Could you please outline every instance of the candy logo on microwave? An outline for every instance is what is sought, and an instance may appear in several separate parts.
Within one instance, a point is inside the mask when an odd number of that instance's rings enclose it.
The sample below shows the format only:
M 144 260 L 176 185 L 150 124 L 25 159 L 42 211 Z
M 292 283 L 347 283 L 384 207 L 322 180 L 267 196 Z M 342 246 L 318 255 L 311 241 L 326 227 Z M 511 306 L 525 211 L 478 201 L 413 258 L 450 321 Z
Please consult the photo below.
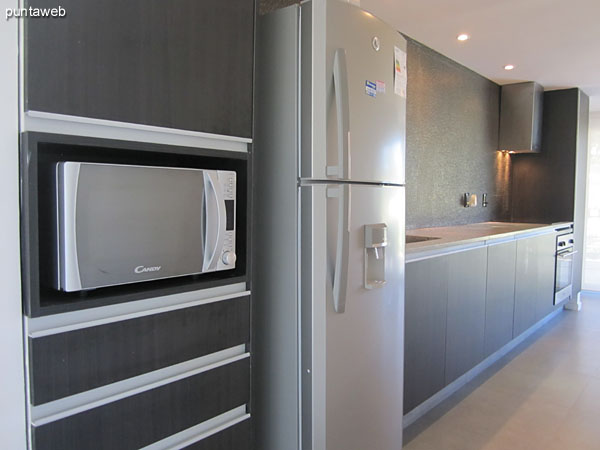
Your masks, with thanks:
M 150 272 L 156 272 L 160 271 L 162 266 L 144 267 L 146 266 L 137 266 L 134 270 L 135 273 L 140 274 Z

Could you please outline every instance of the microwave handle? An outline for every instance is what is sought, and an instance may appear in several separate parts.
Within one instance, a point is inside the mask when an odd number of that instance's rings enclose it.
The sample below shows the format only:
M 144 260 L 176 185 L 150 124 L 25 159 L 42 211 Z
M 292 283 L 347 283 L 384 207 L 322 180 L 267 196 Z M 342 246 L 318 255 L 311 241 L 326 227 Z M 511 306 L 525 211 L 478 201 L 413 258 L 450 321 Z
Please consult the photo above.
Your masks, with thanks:
M 214 270 L 215 266 L 215 259 L 218 254 L 218 250 L 222 248 L 224 237 L 224 229 L 226 222 L 223 194 L 219 188 L 220 184 L 216 182 L 217 175 L 216 171 L 203 171 L 205 188 L 204 191 L 204 204 L 206 221 L 204 241 L 204 252 L 203 272 Z

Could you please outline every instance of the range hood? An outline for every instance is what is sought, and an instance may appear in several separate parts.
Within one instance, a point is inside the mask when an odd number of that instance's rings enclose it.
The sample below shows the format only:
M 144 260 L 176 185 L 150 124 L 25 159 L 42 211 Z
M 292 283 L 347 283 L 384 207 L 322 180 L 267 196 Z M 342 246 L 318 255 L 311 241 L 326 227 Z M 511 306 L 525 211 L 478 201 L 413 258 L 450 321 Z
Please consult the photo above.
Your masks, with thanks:
M 501 101 L 499 143 L 498 150 L 513 153 L 537 153 L 541 152 L 542 130 L 543 92 L 542 86 L 534 82 L 524 82 L 501 86 Z

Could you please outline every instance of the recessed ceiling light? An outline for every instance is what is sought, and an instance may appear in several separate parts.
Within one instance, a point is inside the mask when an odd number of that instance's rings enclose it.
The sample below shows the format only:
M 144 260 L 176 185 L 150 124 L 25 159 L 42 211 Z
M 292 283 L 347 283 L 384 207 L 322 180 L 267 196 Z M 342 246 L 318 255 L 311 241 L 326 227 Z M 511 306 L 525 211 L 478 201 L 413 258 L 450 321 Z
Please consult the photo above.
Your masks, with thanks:
M 504 69 L 507 70 L 512 70 L 516 67 L 515 66 L 511 64 L 508 64 L 504 66 Z
M 457 36 L 457 40 L 461 41 L 465 41 L 469 39 L 471 37 L 467 34 L 463 33 Z

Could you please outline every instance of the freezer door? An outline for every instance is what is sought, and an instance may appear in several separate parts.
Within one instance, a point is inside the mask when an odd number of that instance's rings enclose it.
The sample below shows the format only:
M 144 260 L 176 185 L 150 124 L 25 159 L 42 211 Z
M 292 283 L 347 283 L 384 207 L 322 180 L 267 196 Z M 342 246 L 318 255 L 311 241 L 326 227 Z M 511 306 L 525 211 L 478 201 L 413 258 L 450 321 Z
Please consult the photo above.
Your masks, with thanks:
M 302 228 L 301 236 L 302 266 L 301 300 L 302 310 L 302 357 L 303 449 L 328 450 L 379 450 L 402 449 L 403 341 L 404 319 L 404 187 L 396 187 L 341 184 L 337 185 L 317 185 L 301 188 Z
M 303 103 L 302 126 L 310 128 L 310 132 L 303 130 L 301 177 L 309 179 L 349 180 L 354 181 L 405 184 L 406 58 L 406 41 L 398 32 L 377 18 L 355 6 L 338 0 L 329 0 L 322 2 L 310 2 L 302 6 L 302 96 L 312 96 L 312 104 Z M 319 125 L 326 122 L 326 129 Z

